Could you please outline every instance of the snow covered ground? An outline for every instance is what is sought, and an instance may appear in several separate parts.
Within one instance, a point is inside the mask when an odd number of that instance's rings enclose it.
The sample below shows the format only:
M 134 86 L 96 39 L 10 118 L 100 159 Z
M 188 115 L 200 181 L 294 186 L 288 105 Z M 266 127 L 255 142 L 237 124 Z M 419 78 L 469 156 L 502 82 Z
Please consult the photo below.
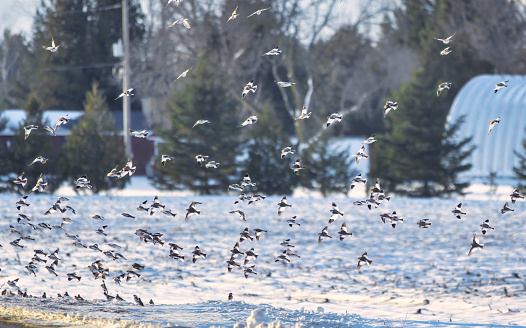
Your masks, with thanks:
M 505 202 L 464 199 L 462 209 L 468 214 L 459 221 L 451 212 L 457 204 L 457 200 L 395 198 L 371 210 L 351 203 L 361 197 L 323 199 L 288 197 L 291 207 L 278 217 L 277 204 L 282 197 L 270 197 L 250 205 L 246 202 L 234 204 L 238 196 L 160 196 L 160 202 L 177 214 L 174 218 L 156 211 L 152 216 L 135 208 L 146 199 L 151 205 L 153 196 L 72 196 L 61 205 L 71 205 L 77 212 L 44 214 L 55 202 L 56 196 L 30 195 L 27 201 L 32 205 L 17 211 L 15 203 L 20 197 L 16 195 L 4 195 L 0 198 L 4 208 L 0 216 L 1 236 L 0 289 L 18 292 L 6 283 L 18 278 L 17 288 L 39 298 L 0 296 L 0 318 L 13 318 L 29 323 L 56 323 L 60 326 L 131 326 L 130 321 L 139 326 L 226 327 L 258 322 L 280 322 L 283 326 L 366 327 L 477 327 L 526 326 L 526 299 L 525 202 L 518 202 L 511 206 L 515 211 L 502 215 L 499 210 Z M 242 269 L 226 270 L 231 250 L 245 227 L 269 230 L 257 241 L 246 240 L 239 245 L 242 252 L 253 248 L 259 256 L 249 262 L 257 273 L 245 279 Z M 110 296 L 118 294 L 126 301 L 107 301 L 103 293 L 101 278 L 96 279 L 87 267 L 98 259 L 110 271 L 105 281 Z M 99 251 L 75 246 L 65 233 L 76 236 L 86 246 L 97 244 L 102 251 L 112 251 L 111 242 L 122 247 L 114 250 L 126 258 L 113 260 Z M 33 224 L 59 225 L 65 215 L 75 221 L 59 229 L 33 228 L 16 222 L 18 213 L 26 214 Z M 31 261 L 35 248 L 47 252 L 46 263 L 39 263 L 35 278 L 24 267 Z M 301 257 L 290 257 L 290 263 L 275 262 L 276 258 L 285 248 L 279 245 L 286 238 L 295 246 L 292 250 Z M 162 233 L 163 245 L 143 242 L 135 233 L 138 228 L 153 233 Z M 405 219 L 394 228 L 381 222 L 379 214 L 394 211 Z M 185 220 L 185 210 L 192 201 L 200 201 L 201 215 Z M 132 269 L 142 275 L 116 285 L 112 278 Z M 176 243 L 183 248 L 184 262 L 171 258 L 168 243 Z M 58 248 L 59 261 L 55 276 L 44 267 L 50 264 L 49 254 Z M 474 232 L 484 244 L 484 249 L 467 257 Z M 346 215 L 328 225 L 333 200 Z M 36 240 L 20 240 L 21 248 L 9 244 L 20 236 L 10 232 L 10 224 L 25 237 L 29 235 Z M 338 233 L 344 219 L 353 235 L 340 242 Z M 357 269 L 357 258 L 366 251 L 373 264 Z M 192 263 L 192 251 L 196 245 L 208 255 Z M 495 229 L 482 236 L 480 225 L 487 218 Z M 318 234 L 326 225 L 332 238 L 318 243 Z M 429 229 L 420 229 L 415 222 L 426 217 L 433 223 Z M 67 291 L 70 296 L 81 294 L 85 302 L 56 296 Z M 239 209 L 246 213 L 246 223 L 228 212 Z M 301 226 L 290 227 L 285 221 L 295 215 Z M 134 303 L 133 295 L 139 296 L 146 305 L 142 308 Z M 83 278 L 68 281 L 66 274 L 74 272 Z M 141 272 L 131 267 L 135 262 L 146 266 Z M 105 237 L 94 231 L 106 224 Z M 104 216 L 103 221 L 90 218 L 96 214 Z M 126 218 L 120 213 L 129 213 L 137 218 Z M 227 301 L 228 293 L 233 293 L 233 301 Z M 243 266 L 243 256 L 235 260 Z M 48 299 L 40 298 L 43 292 L 47 293 Z M 155 305 L 147 304 L 151 298 Z

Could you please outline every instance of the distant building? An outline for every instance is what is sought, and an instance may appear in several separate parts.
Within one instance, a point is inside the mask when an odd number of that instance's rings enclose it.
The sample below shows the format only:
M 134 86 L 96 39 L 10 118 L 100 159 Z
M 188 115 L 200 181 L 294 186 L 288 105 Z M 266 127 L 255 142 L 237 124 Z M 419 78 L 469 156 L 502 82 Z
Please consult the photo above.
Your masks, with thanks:
M 519 165 L 519 160 L 514 151 L 524 154 L 523 141 L 526 137 L 526 76 L 502 75 L 481 75 L 472 79 L 464 85 L 455 98 L 448 117 L 448 122 L 454 122 L 463 116 L 465 120 L 460 130 L 459 138 L 472 137 L 472 144 L 477 147 L 468 160 L 473 166 L 471 170 L 464 174 L 463 178 L 469 178 L 471 182 L 487 182 L 489 175 L 493 172 L 497 174 L 497 183 L 501 184 L 508 183 L 514 184 L 515 176 L 513 168 Z M 501 121 L 488 136 L 489 122 L 499 117 Z M 507 80 L 509 87 L 500 89 L 497 93 L 493 92 L 496 84 Z
M 154 137 L 150 138 L 151 132 L 147 139 L 131 137 L 132 143 L 133 163 L 136 168 L 136 175 L 146 175 L 148 163 L 155 153 Z M 56 133 L 57 136 L 53 138 L 53 147 L 57 150 L 60 148 L 70 134 L 72 128 L 78 123 L 78 118 L 82 116 L 84 112 L 80 111 L 48 110 L 44 112 L 44 122 L 49 122 L 53 127 L 57 119 L 66 114 L 72 119 L 68 124 L 60 126 Z M 8 109 L 1 112 L 1 117 L 7 120 L 6 128 L 0 132 L 0 143 L 8 147 L 10 146 L 16 132 L 24 121 L 26 116 L 26 111 L 21 109 Z M 141 130 L 148 128 L 144 115 L 138 111 L 131 111 L 131 128 L 135 130 Z M 110 112 L 115 119 L 115 127 L 122 136 L 123 114 L 119 111 Z M 125 163 L 127 159 L 123 159 L 121 165 Z

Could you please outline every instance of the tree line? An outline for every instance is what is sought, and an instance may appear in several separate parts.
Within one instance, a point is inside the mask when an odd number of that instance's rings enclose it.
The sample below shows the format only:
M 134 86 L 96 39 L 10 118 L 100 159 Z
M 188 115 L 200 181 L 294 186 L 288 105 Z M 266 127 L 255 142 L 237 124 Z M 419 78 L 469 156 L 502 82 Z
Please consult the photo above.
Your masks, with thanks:
M 483 73 L 524 73 L 526 69 L 523 52 L 524 5 L 514 0 L 404 0 L 399 3 L 385 0 L 366 0 L 349 12 L 339 0 L 255 0 L 241 4 L 234 0 L 183 1 L 178 5 L 162 0 L 150 0 L 145 11 L 137 0 L 130 0 L 130 19 L 132 60 L 132 110 L 141 110 L 140 98 L 150 98 L 159 120 L 150 129 L 163 140 L 158 152 L 175 158 L 163 168 L 158 158 L 153 181 L 160 189 L 187 188 L 203 194 L 218 193 L 249 172 L 259 191 L 271 194 L 290 193 L 296 187 L 315 189 L 326 195 L 333 192 L 348 192 L 349 181 L 356 173 L 348 156 L 359 149 L 334 149 L 330 144 L 331 137 L 376 135 L 378 141 L 370 147 L 371 178 L 379 177 L 389 190 L 414 196 L 430 196 L 462 193 L 468 183 L 458 182 L 458 175 L 469 168 L 465 161 L 472 149 L 469 139 L 459 141 L 453 137 L 463 123 L 458 121 L 446 128 L 446 117 L 456 94 L 471 77 Z M 86 116 L 62 147 L 60 175 L 57 165 L 56 183 L 86 174 L 92 179 L 103 172 L 90 171 L 91 165 L 79 166 L 77 149 L 90 147 L 96 158 L 109 158 L 104 171 L 126 161 L 124 152 L 117 141 L 112 147 L 98 147 L 102 139 L 86 137 L 101 123 L 87 110 L 120 110 L 120 103 L 114 102 L 112 95 L 120 94 L 119 59 L 112 56 L 111 47 L 121 36 L 121 0 L 48 0 L 38 8 L 30 37 L 5 30 L 0 45 L 0 108 L 27 108 L 27 124 L 37 124 L 43 109 L 86 109 Z M 208 155 L 222 165 L 217 169 L 200 168 L 193 157 L 199 154 Z M 443 45 L 434 39 L 454 34 L 453 54 L 440 56 Z M 19 172 L 21 161 L 15 155 L 7 155 L 3 174 Z M 27 144 L 13 143 L 3 154 L 28 154 Z M 383 119 L 383 106 L 387 100 L 397 101 L 401 107 Z M 325 128 L 326 117 L 335 111 L 344 115 L 343 121 Z M 300 155 L 306 167 L 297 177 L 289 168 Z M 241 98 L 243 87 L 254 78 L 257 92 Z M 257 115 L 259 122 L 246 128 L 236 127 L 250 115 Z M 52 37 L 60 46 L 56 53 L 45 52 L 41 47 L 49 43 Z M 452 86 L 437 98 L 436 87 L 444 81 L 453 81 Z M 291 144 L 296 153 L 282 160 L 279 156 L 281 149 Z M 304 104 L 313 115 L 307 120 L 296 120 Z M 187 18 L 191 28 L 170 24 L 180 18 Z M 280 88 L 274 81 L 296 82 L 292 88 Z M 276 46 L 282 51 L 278 56 L 263 56 Z M 209 119 L 210 125 L 191 127 L 199 119 Z M 105 180 L 99 184 L 101 190 L 117 186 Z M 239 18 L 226 22 L 237 5 Z M 246 17 L 261 8 L 271 8 L 258 15 Z M 107 125 L 105 134 L 119 134 Z M 188 76 L 176 80 L 188 68 Z

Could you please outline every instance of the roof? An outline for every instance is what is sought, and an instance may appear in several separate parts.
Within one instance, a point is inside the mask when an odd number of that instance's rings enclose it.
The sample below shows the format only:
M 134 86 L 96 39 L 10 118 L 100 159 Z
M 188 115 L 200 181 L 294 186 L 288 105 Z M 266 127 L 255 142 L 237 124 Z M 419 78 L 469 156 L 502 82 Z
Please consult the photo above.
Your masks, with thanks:
M 56 133 L 58 135 L 65 136 L 69 135 L 72 127 L 76 125 L 76 120 L 85 113 L 82 111 L 52 110 L 46 110 L 44 113 L 44 121 L 50 122 L 48 123 L 54 126 L 57 119 L 67 114 L 71 121 L 70 123 L 61 126 Z M 2 131 L 0 131 L 0 136 L 7 136 L 14 135 L 15 132 L 25 120 L 26 116 L 26 111 L 22 109 L 7 109 L 1 112 L 0 117 L 7 119 L 6 128 Z M 131 111 L 131 128 L 135 130 L 143 130 L 144 128 L 148 128 L 145 117 L 141 111 Z M 123 115 L 121 111 L 112 111 L 111 113 L 115 121 L 114 125 L 116 129 L 122 133 Z
M 481 75 L 472 79 L 464 85 L 454 100 L 449 115 L 448 122 L 454 122 L 461 117 L 465 116 L 464 124 L 460 127 L 458 138 L 472 137 L 472 144 L 477 147 L 469 159 L 473 166 L 471 170 L 465 174 L 467 177 L 487 180 L 491 172 L 497 173 L 497 177 L 503 179 L 513 179 L 515 175 L 512 168 L 519 165 L 519 159 L 514 152 L 525 153 L 522 143 L 526 136 L 526 76 L 506 75 Z M 501 123 L 495 126 L 488 136 L 489 122 L 501 116 Z M 500 89 L 497 93 L 494 93 L 495 84 L 508 80 L 509 87 Z

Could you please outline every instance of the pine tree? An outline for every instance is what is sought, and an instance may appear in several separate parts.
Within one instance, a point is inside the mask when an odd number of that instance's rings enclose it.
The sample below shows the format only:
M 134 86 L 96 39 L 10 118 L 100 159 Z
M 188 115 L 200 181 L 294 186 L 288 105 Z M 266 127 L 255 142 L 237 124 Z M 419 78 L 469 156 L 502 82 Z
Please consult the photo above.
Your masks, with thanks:
M 90 92 L 86 92 L 85 113 L 79 120 L 78 125 L 72 128 L 71 132 L 61 150 L 61 168 L 62 178 L 72 183 L 82 175 L 86 175 L 92 186 L 91 190 L 95 193 L 113 188 L 118 188 L 122 189 L 129 180 L 128 176 L 121 179 L 110 178 L 106 175 L 117 165 L 125 165 L 127 161 L 122 140 L 114 126 L 114 120 L 109 112 L 103 93 L 98 89 L 98 85 L 94 83 Z
M 54 0 L 49 2 L 43 1 L 42 5 L 37 11 L 34 22 L 32 48 L 36 62 L 33 76 L 27 81 L 43 100 L 43 109 L 58 108 L 80 110 L 83 106 L 84 96 L 86 91 L 91 89 L 92 81 L 98 81 L 101 89 L 107 91 L 111 95 L 118 95 L 121 91 L 120 83 L 112 75 L 112 68 L 121 62 L 118 58 L 113 57 L 112 50 L 112 44 L 118 41 L 122 34 L 122 12 L 120 6 L 122 0 Z M 138 0 L 130 0 L 130 43 L 134 45 L 138 44 L 144 32 L 142 21 L 143 17 Z M 52 36 L 56 44 L 60 46 L 57 52 L 53 53 L 46 51 L 41 47 L 50 45 Z M 119 103 L 107 100 L 108 105 L 118 107 Z
M 227 75 L 209 62 L 207 58 L 200 56 L 199 64 L 193 69 L 193 73 L 176 83 L 185 84 L 179 89 L 175 89 L 167 101 L 169 117 L 172 127 L 168 129 L 162 129 L 157 132 L 166 143 L 159 145 L 159 153 L 174 157 L 173 161 L 167 163 L 165 167 L 157 166 L 156 171 L 159 175 L 154 178 L 154 182 L 159 188 L 171 189 L 180 185 L 203 194 L 211 194 L 220 191 L 226 191 L 231 180 L 236 178 L 239 174 L 236 170 L 236 159 L 240 142 L 239 133 L 245 133 L 244 129 L 250 129 L 254 126 L 241 128 L 237 127 L 240 123 L 236 115 L 236 108 L 239 102 L 233 99 L 229 94 Z M 194 156 L 198 155 L 209 156 L 208 161 L 220 162 L 220 166 L 216 169 L 198 165 Z M 193 126 L 198 120 L 209 120 L 209 124 Z
M 46 192 L 51 192 L 60 186 L 61 179 L 58 175 L 58 151 L 53 150 L 52 141 L 53 135 L 42 129 L 46 126 L 53 124 L 44 119 L 40 104 L 40 100 L 34 93 L 30 93 L 25 109 L 26 111 L 26 117 L 17 130 L 10 148 L 8 149 L 9 167 L 10 172 L 17 175 L 23 172 L 28 180 L 28 184 L 24 187 L 12 185 L 13 189 L 21 193 L 28 193 L 33 186 L 42 172 L 43 178 L 49 183 Z M 35 125 L 39 128 L 32 131 L 26 140 L 24 126 Z M 49 160 L 45 164 L 37 163 L 29 165 L 32 161 L 40 155 Z
M 453 135 L 461 122 L 454 122 L 451 128 L 447 129 L 445 125 L 448 112 L 455 94 L 468 79 L 475 75 L 492 70 L 490 64 L 477 58 L 476 52 L 468 45 L 462 42 L 462 32 L 457 33 L 452 53 L 442 57 L 439 52 L 446 46 L 432 38 L 437 35 L 445 35 L 440 26 L 441 10 L 444 9 L 439 0 L 431 18 L 427 21 L 426 28 L 419 32 L 421 43 L 421 67 L 415 71 L 413 81 L 404 84 L 400 90 L 392 93 L 391 100 L 399 102 L 399 109 L 389 113 L 386 119 L 387 132 L 379 137 L 371 163 L 371 174 L 382 179 L 388 186 L 389 190 L 416 196 L 430 196 L 454 193 L 460 193 L 468 185 L 455 180 L 459 173 L 470 168 L 461 161 L 469 155 L 470 150 L 465 148 L 470 140 L 455 141 Z M 437 97 L 437 88 L 439 84 L 450 80 L 453 86 Z
M 244 147 L 247 151 L 248 158 L 244 163 L 245 171 L 249 173 L 252 180 L 257 183 L 256 187 L 257 191 L 268 195 L 277 194 L 292 194 L 293 189 L 297 186 L 301 177 L 296 176 L 290 168 L 292 164 L 298 156 L 296 147 L 291 147 L 297 152 L 294 154 L 288 154 L 285 158 L 281 159 L 281 150 L 287 146 L 291 146 L 291 142 L 285 134 L 281 123 L 276 117 L 271 107 L 264 107 L 263 114 L 258 115 L 258 120 L 250 134 L 252 137 L 246 142 Z

